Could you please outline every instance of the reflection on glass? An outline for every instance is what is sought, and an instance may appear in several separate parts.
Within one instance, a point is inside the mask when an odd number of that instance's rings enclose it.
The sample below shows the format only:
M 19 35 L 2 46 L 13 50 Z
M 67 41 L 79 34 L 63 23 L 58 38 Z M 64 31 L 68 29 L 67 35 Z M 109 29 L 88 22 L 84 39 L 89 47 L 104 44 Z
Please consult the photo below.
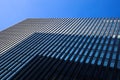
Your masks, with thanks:
M 107 49 L 107 45 L 104 45 L 103 50 L 106 50 Z
M 108 49 L 108 51 L 112 51 L 112 46 L 110 45 Z
M 96 64 L 101 65 L 102 59 L 103 58 L 99 58 L 98 63 Z
M 102 65 L 107 66 L 108 64 L 108 59 L 105 59 L 104 64 Z
M 107 57 L 109 60 L 110 56 L 110 54 L 109 51 L 106 55 L 106 59 Z
M 99 51 L 102 47 L 101 43 L 98 47 L 98 49 Z
M 94 51 L 92 50 L 89 55 L 90 56 L 92 56 Z
M 118 46 L 114 46 L 114 52 L 117 52 L 118 50 Z
M 80 59 L 81 64 L 84 60 L 85 56 L 82 56 L 81 61 Z
M 97 44 L 94 44 L 93 48 L 94 50 L 97 46 Z
M 85 63 L 89 63 L 91 57 L 88 57 Z
M 100 55 L 100 58 L 104 58 L 103 57 L 105 53 L 103 51 Z
M 106 42 L 104 43 L 108 44 L 109 40 L 110 39 L 106 39 Z
M 110 44 L 113 45 L 114 43 L 114 39 L 111 39 Z
M 104 39 L 103 37 L 100 43 L 103 44 L 104 43 Z
M 91 64 L 95 64 L 96 59 L 95 56 L 92 60 Z
M 94 57 L 98 57 L 99 52 L 97 51 L 96 50 Z
M 116 53 L 113 53 L 112 58 L 112 59 L 116 59 Z

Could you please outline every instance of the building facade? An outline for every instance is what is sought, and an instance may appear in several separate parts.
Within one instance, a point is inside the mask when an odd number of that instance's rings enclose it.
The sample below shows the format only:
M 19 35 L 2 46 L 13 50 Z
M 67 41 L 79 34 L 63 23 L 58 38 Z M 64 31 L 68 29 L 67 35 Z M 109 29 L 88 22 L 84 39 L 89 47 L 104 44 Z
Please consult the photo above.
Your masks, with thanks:
M 120 75 L 119 77 L 120 71 L 120 18 L 49 18 L 45 19 L 39 18 L 41 19 L 27 19 L 5 30 L 0 32 L 0 79 L 3 80 L 7 80 L 5 79 L 12 80 L 65 80 L 120 80 Z

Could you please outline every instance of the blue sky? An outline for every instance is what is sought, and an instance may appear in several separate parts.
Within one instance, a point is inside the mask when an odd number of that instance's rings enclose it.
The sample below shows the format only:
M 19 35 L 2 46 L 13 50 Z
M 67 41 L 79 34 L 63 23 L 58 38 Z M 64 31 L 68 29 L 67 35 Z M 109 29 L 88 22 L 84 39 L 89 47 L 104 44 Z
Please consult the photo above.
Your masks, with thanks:
M 5 29 L 27 18 L 43 18 L 60 17 L 58 18 L 65 17 L 98 17 L 120 17 L 120 0 L 1 0 L 0 3 L 0 31 Z

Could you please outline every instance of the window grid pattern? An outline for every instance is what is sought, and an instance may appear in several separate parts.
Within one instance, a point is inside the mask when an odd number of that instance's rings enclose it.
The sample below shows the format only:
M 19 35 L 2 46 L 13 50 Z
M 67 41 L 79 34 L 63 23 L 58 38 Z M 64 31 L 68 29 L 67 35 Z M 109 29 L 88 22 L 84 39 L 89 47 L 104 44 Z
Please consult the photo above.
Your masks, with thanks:
M 101 70 L 107 67 L 106 71 L 110 68 L 120 70 L 120 37 L 119 39 L 120 33 L 120 24 L 119 19 L 96 18 L 80 18 L 66 19 L 63 18 L 59 19 L 48 19 L 50 20 L 43 19 L 45 20 L 35 19 L 36 20 L 29 19 L 18 24 L 18 27 L 13 27 L 11 27 L 7 34 L 6 32 L 0 33 L 2 34 L 0 37 L 0 42 L 4 38 L 4 41 L 6 38 L 4 36 L 8 34 L 12 34 L 11 36 L 15 36 L 20 34 L 14 34 L 11 32 L 19 32 L 23 30 L 23 29 L 27 32 L 31 31 L 32 28 L 34 33 L 27 38 L 18 44 L 13 47 L 15 48 L 10 48 L 9 50 L 5 50 L 5 52 L 0 57 L 0 79 L 2 80 L 6 79 L 10 79 L 20 70 L 28 63 L 38 55 L 41 56 L 49 58 L 54 58 L 58 60 L 62 60 L 67 62 L 65 63 L 58 63 L 61 64 L 65 64 L 60 68 L 67 71 L 61 72 L 61 74 L 68 75 L 64 73 L 66 73 L 70 70 L 73 63 L 78 63 L 83 64 L 80 66 L 84 66 L 84 64 L 88 64 L 84 68 L 84 69 L 81 68 L 77 71 L 82 72 L 87 72 L 88 68 L 93 65 L 96 66 L 100 66 L 99 70 L 100 70 L 101 75 L 99 76 L 102 76 L 102 72 Z M 65 68 L 68 62 L 68 61 L 73 62 L 66 68 L 68 69 Z M 95 69 L 92 68 L 93 72 L 90 73 L 92 74 L 97 73 Z M 37 31 L 36 27 L 40 27 L 41 32 Z M 47 64 L 47 59 L 43 59 L 42 61 Z M 51 62 L 51 65 L 56 63 L 57 65 L 57 62 Z M 27 27 L 29 26 L 31 27 L 28 31 Z M 49 33 L 46 33 L 41 31 L 44 30 Z M 27 35 L 28 34 L 24 34 L 23 36 Z M 116 80 L 118 79 L 119 80 L 120 78 L 116 78 Z M 20 26 L 24 26 L 24 28 L 23 27 L 19 27 Z M 93 75 L 96 76 L 97 74 Z M 50 24 L 45 24 L 48 23 Z

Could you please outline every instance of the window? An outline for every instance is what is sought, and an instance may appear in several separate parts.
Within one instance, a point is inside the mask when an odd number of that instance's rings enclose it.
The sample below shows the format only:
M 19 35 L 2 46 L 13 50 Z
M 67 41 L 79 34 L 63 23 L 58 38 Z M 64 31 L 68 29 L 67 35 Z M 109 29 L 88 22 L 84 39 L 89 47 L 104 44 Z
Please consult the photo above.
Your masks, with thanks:
M 99 42 L 100 39 L 97 39 L 96 42 L 96 43 L 100 43 Z
M 79 38 L 80 37 L 76 37 L 74 41 L 76 42 Z
M 108 49 L 108 51 L 112 51 L 112 46 L 110 45 Z
M 115 38 L 116 35 L 113 35 L 112 38 Z
M 70 45 L 71 48 L 75 43 L 76 42 L 72 42 Z
M 110 67 L 114 68 L 115 62 L 115 60 L 112 60 L 110 64 Z
M 86 38 L 87 37 L 85 37 L 82 42 L 85 42 Z
M 107 49 L 107 45 L 104 45 L 103 50 L 106 50 Z
M 88 47 L 89 50 L 92 46 L 91 42 Z
M 70 47 L 68 47 L 65 52 L 65 53 L 69 53 L 68 52 L 70 49 Z
M 64 52 L 66 48 L 67 47 L 63 47 L 61 51 L 60 52 Z M 58 50 L 56 51 L 59 52 Z
M 102 65 L 107 66 L 108 64 L 108 59 L 105 59 L 104 64 Z
M 86 48 L 87 44 L 86 42 L 83 47 L 84 48 Z
M 91 42 L 92 44 L 95 40 L 95 39 L 94 37 Z
M 96 50 L 94 57 L 98 57 L 99 52 L 97 51 Z
M 72 52 L 76 49 L 74 48 L 71 49 L 69 54 L 74 53 Z
M 65 59 L 66 61 L 72 53 L 73 53 L 74 49 L 73 47 L 72 49 Z
M 114 52 L 117 52 L 118 50 L 118 46 L 114 46 Z
M 99 44 L 98 49 L 99 50 L 103 47 L 101 46 L 103 45 Z
M 86 50 L 84 53 L 85 57 L 87 55 L 89 50 Z
M 106 55 L 106 59 L 107 57 L 109 60 L 110 56 L 110 54 L 109 51 Z
M 105 45 L 106 44 L 108 44 L 109 40 L 110 39 L 106 39 Z
M 78 48 L 81 48 L 82 44 L 79 44 Z
M 97 45 L 96 43 L 93 47 L 94 50 L 97 46 Z
M 110 35 L 109 36 L 108 34 L 107 39 L 110 39 Z
M 102 59 L 103 58 L 99 58 L 98 63 L 96 64 L 101 65 Z
M 81 50 L 80 51 L 79 55 L 81 55 L 83 53 L 83 49 Z
M 74 54 L 77 54 L 79 50 L 79 48 L 77 48 L 77 51 L 76 49 Z
M 116 59 L 116 53 L 113 53 L 112 58 L 112 59 Z
M 80 59 L 81 64 L 84 60 L 85 56 L 82 56 L 81 61 Z
M 91 57 L 88 57 L 85 63 L 89 63 Z
M 110 44 L 113 45 L 114 43 L 114 39 L 111 39 Z
M 119 41 L 118 38 L 115 42 L 116 45 L 119 45 Z
M 104 39 L 103 37 L 100 43 L 103 44 L 104 43 Z
M 87 41 L 87 43 L 90 42 L 90 38 L 91 39 L 90 37 Z
M 77 47 L 79 43 L 78 41 L 77 44 L 76 42 L 74 47 Z
M 94 55 L 93 54 L 93 50 L 92 50 L 89 55 L 90 56 Z
M 100 58 L 104 58 L 103 57 L 105 53 L 103 51 L 100 55 Z
M 92 60 L 91 64 L 95 64 L 96 59 L 95 56 Z

